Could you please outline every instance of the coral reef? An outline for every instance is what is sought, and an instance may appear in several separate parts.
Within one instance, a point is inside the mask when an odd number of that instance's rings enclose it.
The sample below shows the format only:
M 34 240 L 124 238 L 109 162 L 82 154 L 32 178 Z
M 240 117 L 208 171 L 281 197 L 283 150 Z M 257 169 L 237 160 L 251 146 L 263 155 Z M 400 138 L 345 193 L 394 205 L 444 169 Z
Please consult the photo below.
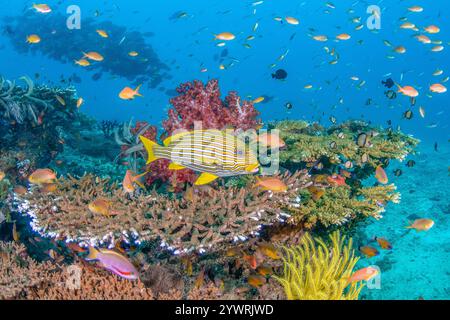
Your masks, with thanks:
M 27 255 L 25 247 L 21 244 L 2 242 L 0 242 L 0 300 L 18 298 L 25 296 L 29 293 L 30 288 L 39 285 L 48 274 L 48 273 L 56 267 L 49 263 L 38 263 Z
M 287 167 L 304 167 L 309 163 L 321 161 L 332 166 L 341 165 L 350 160 L 359 178 L 364 178 L 371 174 L 378 165 L 385 165 L 388 160 L 395 159 L 402 161 L 412 152 L 419 141 L 414 138 L 397 131 L 374 128 L 361 121 L 351 121 L 338 125 L 333 126 L 327 129 L 316 123 L 312 124 L 302 121 L 287 120 L 272 124 L 269 127 L 280 130 L 280 137 L 286 142 L 287 148 L 280 153 L 280 163 Z M 360 134 L 365 134 L 367 137 L 365 145 L 358 145 L 358 138 Z M 367 166 L 372 170 L 363 173 Z
M 150 88 L 155 88 L 165 79 L 171 78 L 168 74 L 169 68 L 166 64 L 162 63 L 153 48 L 147 43 L 144 35 L 137 31 L 129 31 L 126 27 L 116 25 L 109 21 L 98 21 L 93 18 L 83 18 L 83 33 L 77 32 L 65 28 L 67 17 L 59 13 L 54 12 L 44 18 L 44 24 L 41 16 L 28 10 L 23 15 L 4 17 L 4 32 L 19 53 L 41 53 L 50 58 L 65 63 L 74 64 L 74 60 L 82 58 L 82 52 L 96 51 L 105 57 L 103 61 L 89 65 L 86 69 L 99 72 L 99 78 L 103 72 L 126 78 L 138 84 L 147 83 Z M 25 41 L 28 30 L 32 30 L 44 40 L 35 46 L 29 46 Z M 109 37 L 105 39 L 100 38 L 95 30 L 107 30 Z M 131 57 L 128 53 L 134 50 L 139 50 L 139 56 Z
M 222 187 L 201 189 L 190 193 L 190 197 L 171 199 L 165 194 L 141 195 L 128 199 L 115 183 L 111 184 L 107 180 L 88 175 L 78 179 L 72 178 L 60 179 L 54 192 L 50 193 L 42 193 L 37 190 L 24 196 L 18 204 L 18 209 L 32 217 L 33 228 L 45 236 L 88 244 L 107 245 L 123 237 L 130 242 L 157 239 L 165 246 L 180 253 L 195 250 L 203 251 L 222 244 L 245 239 L 258 233 L 262 225 L 270 224 L 283 218 L 281 207 L 295 206 L 298 200 L 298 192 L 311 184 L 305 172 L 298 172 L 292 175 L 286 174 L 281 177 L 289 188 L 285 193 L 264 192 L 256 188 L 226 189 Z M 114 218 L 92 214 L 88 209 L 88 204 L 98 198 L 109 199 L 118 213 Z
M 70 135 L 74 136 L 82 126 L 87 126 L 89 122 L 86 117 L 77 112 L 76 102 L 78 98 L 74 88 L 52 88 L 42 85 L 35 85 L 32 80 L 27 77 L 21 77 L 27 87 L 18 86 L 15 81 L 0 79 L 0 131 L 4 133 L 0 147 L 0 169 L 8 173 L 12 181 L 22 180 L 35 168 L 43 164 L 47 164 L 64 150 L 65 139 Z M 58 100 L 64 101 L 64 105 Z
M 385 186 L 367 187 L 358 189 L 356 194 L 352 194 L 351 190 L 348 186 L 332 187 L 323 189 L 324 195 L 319 199 L 315 201 L 307 190 L 301 193 L 302 197 L 302 201 L 299 206 L 288 210 L 292 215 L 292 220 L 310 230 L 319 223 L 326 227 L 342 225 L 356 219 L 360 219 L 364 217 L 372 217 L 378 219 L 382 218 L 382 214 L 385 210 L 385 206 L 388 202 L 399 203 L 400 199 L 400 194 L 395 192 L 396 188 L 393 184 Z
M 358 260 L 355 256 L 352 247 L 352 239 L 350 239 L 348 244 L 345 244 L 345 238 L 340 236 L 339 232 L 334 232 L 330 237 L 332 244 L 331 249 L 319 238 L 313 239 L 309 234 L 305 234 L 300 245 L 291 248 L 285 247 L 283 259 L 284 265 L 282 276 L 274 276 L 283 286 L 287 299 L 292 300 L 357 300 L 363 285 L 354 282 L 349 285 L 348 280 L 352 274 L 353 269 Z
M 36 300 L 152 300 L 155 298 L 151 290 L 145 287 L 141 281 L 128 281 L 117 277 L 99 269 L 89 269 L 82 265 L 73 265 L 69 268 L 48 274 L 46 278 L 42 280 L 40 284 L 30 289 L 27 299 Z M 71 283 L 71 278 L 74 278 L 73 270 L 81 271 Z

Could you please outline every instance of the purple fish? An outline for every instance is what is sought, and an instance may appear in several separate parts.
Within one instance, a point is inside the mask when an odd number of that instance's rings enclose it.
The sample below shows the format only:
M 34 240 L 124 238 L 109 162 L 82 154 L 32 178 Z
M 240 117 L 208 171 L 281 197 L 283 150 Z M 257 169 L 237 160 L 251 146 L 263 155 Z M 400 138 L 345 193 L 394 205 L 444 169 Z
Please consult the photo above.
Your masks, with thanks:
M 105 249 L 100 249 L 98 250 L 90 246 L 89 249 L 89 254 L 86 258 L 87 261 L 92 261 L 94 260 L 99 261 L 104 268 L 121 277 L 126 279 L 133 280 L 138 279 L 139 275 L 138 271 L 130 261 L 125 257 L 114 251 Z

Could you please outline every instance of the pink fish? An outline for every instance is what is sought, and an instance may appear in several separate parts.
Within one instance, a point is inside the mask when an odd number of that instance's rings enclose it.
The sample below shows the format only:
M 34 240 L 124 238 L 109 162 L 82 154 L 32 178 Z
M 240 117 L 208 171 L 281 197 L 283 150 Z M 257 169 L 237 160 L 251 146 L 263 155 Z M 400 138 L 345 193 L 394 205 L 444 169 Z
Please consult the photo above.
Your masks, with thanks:
M 138 271 L 134 266 L 127 258 L 116 252 L 111 250 L 103 249 L 98 250 L 90 246 L 89 249 L 89 254 L 86 258 L 86 260 L 91 261 L 95 260 L 100 262 L 102 266 L 106 269 L 119 276 L 126 279 L 133 280 L 138 279 L 139 275 Z

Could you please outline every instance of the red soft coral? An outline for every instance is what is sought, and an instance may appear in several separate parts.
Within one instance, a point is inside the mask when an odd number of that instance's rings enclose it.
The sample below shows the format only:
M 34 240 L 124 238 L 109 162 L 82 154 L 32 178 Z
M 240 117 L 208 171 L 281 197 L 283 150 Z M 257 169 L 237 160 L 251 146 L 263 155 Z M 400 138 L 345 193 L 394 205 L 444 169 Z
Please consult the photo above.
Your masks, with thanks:
M 256 129 L 261 122 L 256 117 L 260 114 L 254 107 L 253 103 L 249 101 L 242 101 L 236 92 L 230 92 L 223 102 L 217 80 L 211 80 L 205 85 L 200 81 L 189 82 L 181 85 L 177 90 L 180 95 L 169 100 L 173 106 L 169 111 L 169 119 L 163 122 L 163 127 L 169 136 L 174 130 L 181 129 L 190 130 L 194 129 L 194 122 L 199 122 L 203 129 L 223 129 L 227 127 L 246 130 L 251 128 Z

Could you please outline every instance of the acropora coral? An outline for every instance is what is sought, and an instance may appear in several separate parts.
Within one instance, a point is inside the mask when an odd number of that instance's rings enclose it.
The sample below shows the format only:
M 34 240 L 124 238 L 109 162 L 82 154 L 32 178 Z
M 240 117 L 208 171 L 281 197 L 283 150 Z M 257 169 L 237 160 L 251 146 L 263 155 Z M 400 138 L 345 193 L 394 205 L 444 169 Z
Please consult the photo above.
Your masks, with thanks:
M 304 235 L 301 242 L 298 246 L 290 247 L 284 247 L 284 253 L 283 258 L 284 265 L 282 274 L 279 276 L 274 276 L 280 283 L 283 287 L 288 300 L 357 300 L 363 285 L 354 282 L 350 284 L 348 281 L 358 260 L 352 248 L 352 239 L 349 239 L 348 244 L 345 244 L 345 237 L 341 237 L 340 232 L 335 232 L 330 235 L 331 247 L 328 247 L 322 239 L 318 238 L 313 239 L 308 233 Z
M 76 179 L 71 177 L 59 179 L 55 192 L 42 193 L 37 189 L 28 194 L 18 198 L 17 206 L 19 211 L 32 217 L 32 227 L 45 236 L 86 244 L 106 245 L 113 243 L 117 240 L 123 238 L 130 242 L 141 242 L 145 240 L 160 240 L 162 245 L 180 253 L 195 250 L 203 251 L 219 245 L 241 240 L 258 233 L 262 225 L 269 225 L 288 216 L 280 209 L 298 205 L 298 192 L 311 184 L 307 172 L 301 171 L 296 173 L 280 176 L 288 187 L 287 192 L 273 193 L 255 188 L 215 188 L 210 187 L 193 190 L 190 195 L 179 199 L 173 199 L 163 194 L 137 195 L 133 197 L 127 197 L 117 184 L 89 175 Z M 98 198 L 109 199 L 118 215 L 112 217 L 92 214 L 87 205 Z
M 39 263 L 34 260 L 27 255 L 25 247 L 21 244 L 4 242 L 0 242 L 0 300 L 7 299 L 13 299 L 23 297 L 28 295 L 31 288 L 38 285 L 47 277 L 49 272 L 56 267 L 49 262 Z

